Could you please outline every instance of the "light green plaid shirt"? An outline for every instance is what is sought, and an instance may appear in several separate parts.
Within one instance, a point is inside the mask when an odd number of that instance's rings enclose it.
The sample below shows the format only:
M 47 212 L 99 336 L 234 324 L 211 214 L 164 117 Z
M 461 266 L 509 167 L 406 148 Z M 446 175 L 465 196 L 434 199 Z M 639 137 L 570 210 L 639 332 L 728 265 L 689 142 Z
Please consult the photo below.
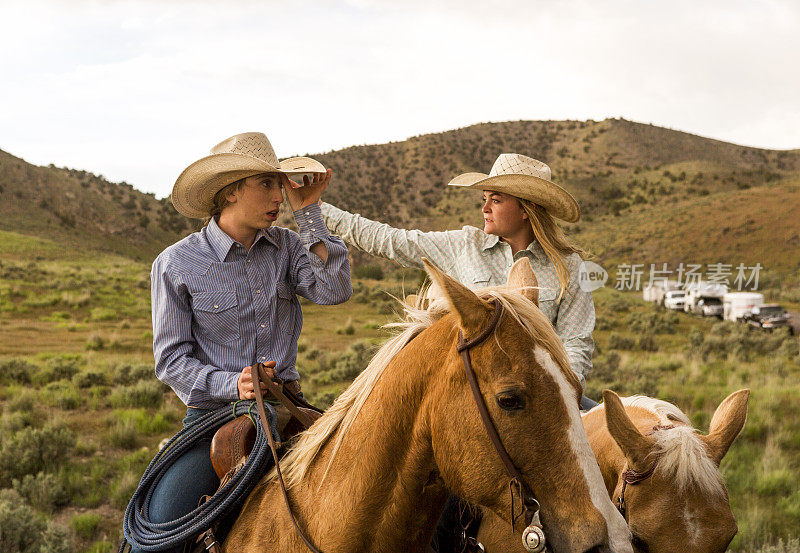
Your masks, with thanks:
M 460 230 L 433 232 L 398 229 L 339 209 L 329 204 L 322 203 L 323 219 L 330 230 L 348 243 L 371 254 L 394 260 L 402 265 L 423 269 L 421 258 L 426 257 L 448 274 L 471 288 L 478 288 L 505 284 L 511 267 L 516 260 L 523 256 L 529 259 L 540 286 L 539 305 L 545 315 L 549 318 L 566 349 L 572 369 L 584 385 L 586 376 L 591 370 L 594 345 L 592 334 L 595 323 L 595 310 L 591 293 L 583 291 L 578 285 L 578 268 L 582 260 L 576 252 L 565 258 L 571 276 L 563 298 L 558 299 L 560 285 L 555 268 L 537 241 L 532 242 L 527 249 L 512 255 L 510 246 L 496 235 L 490 235 L 475 227 L 465 226 Z

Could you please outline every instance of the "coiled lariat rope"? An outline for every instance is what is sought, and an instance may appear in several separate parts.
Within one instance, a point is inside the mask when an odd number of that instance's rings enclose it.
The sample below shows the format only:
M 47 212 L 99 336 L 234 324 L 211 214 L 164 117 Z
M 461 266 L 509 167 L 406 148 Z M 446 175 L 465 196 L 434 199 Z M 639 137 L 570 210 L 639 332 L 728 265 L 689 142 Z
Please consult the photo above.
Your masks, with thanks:
M 256 404 L 252 401 L 237 401 L 231 405 L 210 412 L 201 416 L 180 431 L 158 452 L 145 471 L 137 489 L 127 506 L 123 521 L 123 539 L 118 552 L 123 553 L 127 543 L 143 551 L 160 551 L 182 545 L 185 541 L 197 537 L 246 498 L 266 471 L 271 459 L 267 436 L 257 414 L 250 411 Z M 154 490 L 169 467 L 203 438 L 210 439 L 220 427 L 238 416 L 248 414 L 256 427 L 256 437 L 253 449 L 246 462 L 224 486 L 208 500 L 194 510 L 175 520 L 164 523 L 155 523 L 149 520 L 149 506 Z M 277 418 L 274 409 L 266 408 L 274 439 L 279 440 L 275 427 Z

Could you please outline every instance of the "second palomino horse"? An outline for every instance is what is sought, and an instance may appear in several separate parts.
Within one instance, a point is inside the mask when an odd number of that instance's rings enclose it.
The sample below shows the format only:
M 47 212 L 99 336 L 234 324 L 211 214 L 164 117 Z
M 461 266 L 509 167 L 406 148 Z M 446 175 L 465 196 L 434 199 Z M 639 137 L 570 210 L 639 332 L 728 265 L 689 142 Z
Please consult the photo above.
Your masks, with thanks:
M 720 462 L 743 427 L 746 419 L 749 390 L 745 389 L 731 394 L 717 408 L 712 418 L 708 435 L 697 435 L 686 415 L 675 406 L 667 402 L 643 396 L 620 398 L 608 389 L 603 393 L 604 403 L 584 415 L 583 421 L 602 473 L 609 496 L 624 514 L 632 532 L 634 549 L 639 553 L 723 553 L 738 530 L 722 478 L 718 469 Z M 491 513 L 486 513 L 478 537 L 488 553 L 524 551 L 512 536 L 510 525 Z

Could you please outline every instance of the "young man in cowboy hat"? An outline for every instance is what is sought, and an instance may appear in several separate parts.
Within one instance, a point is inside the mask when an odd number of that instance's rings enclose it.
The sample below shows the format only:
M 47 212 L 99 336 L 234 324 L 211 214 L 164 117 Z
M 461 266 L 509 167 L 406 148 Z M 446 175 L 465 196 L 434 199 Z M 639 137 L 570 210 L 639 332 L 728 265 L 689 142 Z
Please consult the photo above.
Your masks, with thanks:
M 154 350 L 157 377 L 171 387 L 188 408 L 184 424 L 233 401 L 254 398 L 252 367 L 260 362 L 270 366 L 295 391 L 300 392 L 295 365 L 302 315 L 296 293 L 318 304 L 341 304 L 352 295 L 347 247 L 340 239 L 329 234 L 321 219 L 319 199 L 330 179 L 330 171 L 311 158 L 292 158 L 279 162 L 267 137 L 261 133 L 245 133 L 231 137 L 212 148 L 211 155 L 194 162 L 176 179 L 171 201 L 183 216 L 207 219 L 206 227 L 164 250 L 154 262 L 151 273 Z M 151 498 L 149 514 L 152 522 L 174 521 L 195 508 L 203 494 L 213 494 L 219 483 L 209 460 L 209 443 L 201 444 L 183 456 L 166 472 Z M 274 226 L 285 192 L 300 233 Z M 303 174 L 304 186 L 289 179 Z

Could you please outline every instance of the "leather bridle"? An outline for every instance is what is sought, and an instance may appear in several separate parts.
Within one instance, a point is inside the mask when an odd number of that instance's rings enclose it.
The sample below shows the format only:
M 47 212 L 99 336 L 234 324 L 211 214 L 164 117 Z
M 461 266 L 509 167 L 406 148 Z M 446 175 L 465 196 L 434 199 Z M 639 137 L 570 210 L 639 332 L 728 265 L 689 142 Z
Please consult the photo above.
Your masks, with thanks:
M 456 350 L 461 354 L 467 378 L 485 429 L 509 476 L 512 499 L 512 530 L 517 516 L 514 512 L 514 492 L 518 494 L 522 500 L 524 520 L 527 526 L 523 533 L 523 546 L 531 553 L 539 553 L 545 549 L 545 535 L 538 521 L 539 504 L 521 473 L 515 466 L 501 440 L 484 402 L 470 358 L 470 349 L 480 344 L 494 332 L 503 313 L 502 303 L 495 298 L 493 316 L 489 324 L 470 340 L 464 338 L 463 333 L 459 330 L 459 343 Z M 310 551 L 314 553 L 322 553 L 313 544 L 300 527 L 294 516 L 278 462 L 277 447 L 271 433 L 260 388 L 260 382 L 264 382 L 271 393 L 286 404 L 282 386 L 276 384 L 262 372 L 260 365 L 257 370 L 253 371 L 255 396 L 261 421 L 267 435 L 269 444 L 275 463 L 277 475 L 290 518 L 296 530 Z
M 510 485 L 512 501 L 512 532 L 517 516 L 514 512 L 514 491 L 518 494 L 522 500 L 524 520 L 527 526 L 523 533 L 523 545 L 528 552 L 539 553 L 545 549 L 545 537 L 542 529 L 538 522 L 538 514 L 540 506 L 523 476 L 514 464 L 502 442 L 486 406 L 472 365 L 469 350 L 487 339 L 495 330 L 503 313 L 503 306 L 499 299 L 494 299 L 494 313 L 490 323 L 473 338 L 468 340 L 464 338 L 463 333 L 459 330 L 459 343 L 457 350 L 461 354 L 466 375 L 484 427 L 510 478 Z
M 617 507 L 622 516 L 627 520 L 626 514 L 627 510 L 624 497 L 626 489 L 628 485 L 635 485 L 647 479 L 652 476 L 656 468 L 658 461 L 657 457 L 648 469 L 641 471 L 637 471 L 633 469 L 626 469 L 622 474 L 622 487 L 620 495 L 617 501 Z M 665 426 L 660 424 L 653 427 L 652 431 L 646 433 L 649 435 L 659 430 L 667 430 L 675 427 L 672 426 Z

